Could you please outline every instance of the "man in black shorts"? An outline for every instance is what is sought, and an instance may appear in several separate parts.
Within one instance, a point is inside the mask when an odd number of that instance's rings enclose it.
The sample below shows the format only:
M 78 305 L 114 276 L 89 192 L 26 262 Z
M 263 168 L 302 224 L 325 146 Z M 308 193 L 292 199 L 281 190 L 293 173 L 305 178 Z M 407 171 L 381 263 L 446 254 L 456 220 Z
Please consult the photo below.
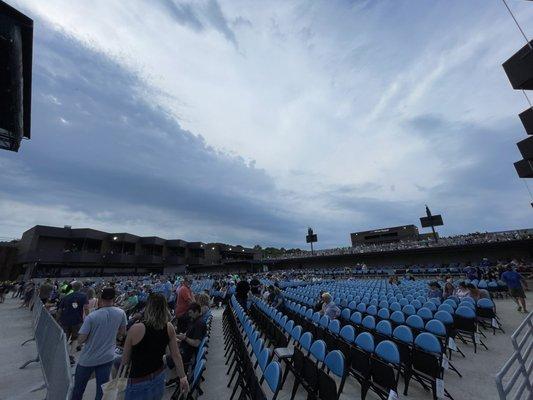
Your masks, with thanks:
M 73 292 L 62 298 L 58 306 L 57 315 L 58 320 L 66 335 L 67 341 L 71 340 L 70 358 L 72 363 L 74 361 L 73 356 L 75 343 L 78 336 L 78 332 L 83 322 L 83 317 L 88 314 L 88 299 L 86 294 L 79 292 L 82 287 L 82 282 L 75 281 L 71 284 Z

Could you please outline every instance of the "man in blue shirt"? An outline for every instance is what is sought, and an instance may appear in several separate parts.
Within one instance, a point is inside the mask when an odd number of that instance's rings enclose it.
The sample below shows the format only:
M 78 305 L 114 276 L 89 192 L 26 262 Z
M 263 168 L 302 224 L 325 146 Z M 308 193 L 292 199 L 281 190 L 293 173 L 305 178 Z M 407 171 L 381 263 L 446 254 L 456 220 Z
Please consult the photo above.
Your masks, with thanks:
M 81 292 L 82 283 L 78 281 L 73 281 L 71 285 L 73 292 L 62 298 L 57 309 L 57 315 L 59 323 L 65 332 L 67 341 L 71 340 L 71 347 L 70 351 L 71 362 L 73 362 L 73 358 L 72 356 L 79 329 L 82 325 L 84 316 L 88 314 L 88 300 L 87 295 Z
M 523 311 L 524 313 L 528 313 L 526 306 L 525 298 L 526 298 L 522 284 L 527 288 L 527 283 L 521 274 L 513 270 L 510 263 L 507 267 L 507 271 L 502 274 L 501 279 L 507 284 L 510 294 L 518 305 L 518 312 Z

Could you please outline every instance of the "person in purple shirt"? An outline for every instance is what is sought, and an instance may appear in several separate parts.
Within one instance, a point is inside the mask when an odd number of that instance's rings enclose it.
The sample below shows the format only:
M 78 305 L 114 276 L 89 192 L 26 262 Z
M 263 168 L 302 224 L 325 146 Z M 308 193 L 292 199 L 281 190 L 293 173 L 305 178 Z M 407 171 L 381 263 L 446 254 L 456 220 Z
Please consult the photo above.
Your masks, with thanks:
M 526 298 L 522 284 L 527 288 L 527 283 L 523 276 L 517 272 L 513 270 L 512 266 L 513 265 L 509 264 L 506 271 L 502 274 L 501 279 L 507 284 L 510 294 L 518 306 L 518 312 L 523 311 L 524 313 L 528 313 L 526 306 L 525 298 Z

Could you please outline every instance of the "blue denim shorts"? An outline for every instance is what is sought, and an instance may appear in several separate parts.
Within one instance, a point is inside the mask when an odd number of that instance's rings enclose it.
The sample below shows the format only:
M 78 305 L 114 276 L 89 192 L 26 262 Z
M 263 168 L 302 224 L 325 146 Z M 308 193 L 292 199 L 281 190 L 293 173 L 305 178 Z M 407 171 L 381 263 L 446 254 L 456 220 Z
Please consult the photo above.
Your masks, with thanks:
M 166 371 L 162 371 L 161 373 L 152 379 L 148 380 L 138 383 L 128 383 L 125 394 L 125 400 L 158 400 L 162 399 L 164 394 L 165 388 L 165 381 Z

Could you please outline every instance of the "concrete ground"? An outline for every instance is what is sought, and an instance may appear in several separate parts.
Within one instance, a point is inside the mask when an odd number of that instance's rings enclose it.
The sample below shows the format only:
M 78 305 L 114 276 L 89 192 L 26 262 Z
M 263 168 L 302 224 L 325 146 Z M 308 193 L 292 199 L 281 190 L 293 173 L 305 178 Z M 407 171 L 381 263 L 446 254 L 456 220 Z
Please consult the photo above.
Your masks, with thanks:
M 517 312 L 515 303 L 509 299 L 496 301 L 499 317 L 507 334 L 497 333 L 494 337 L 490 331 L 484 332 L 488 337 L 484 340 L 490 350 L 478 348 L 478 352 L 474 355 L 472 345 L 458 344 L 465 354 L 466 358 L 454 353 L 452 361 L 462 374 L 463 378 L 448 370 L 445 375 L 445 387 L 456 400 L 477 398 L 484 399 L 498 399 L 494 377 L 509 357 L 512 349 L 510 336 L 526 315 Z M 42 375 L 39 363 L 34 363 L 20 371 L 19 366 L 28 360 L 35 357 L 36 352 L 35 343 L 31 342 L 21 348 L 20 343 L 32 336 L 31 327 L 31 315 L 28 310 L 18 308 L 19 302 L 8 298 L 4 304 L 0 304 L 0 357 L 3 361 L 0 365 L 0 400 L 23 400 L 42 399 L 46 396 L 44 390 L 31 391 L 39 388 L 42 382 Z M 223 345 L 221 310 L 213 310 L 214 317 L 207 363 L 206 380 L 203 385 L 205 400 L 218 400 L 229 399 L 231 390 L 226 387 L 229 377 L 224 374 L 226 370 Z M 429 393 L 424 391 L 417 382 L 412 381 L 409 388 L 409 396 L 405 397 L 401 394 L 404 388 L 401 383 L 399 390 L 400 397 L 417 400 L 431 398 Z M 354 379 L 348 377 L 341 399 L 360 399 L 360 387 Z M 281 400 L 289 399 L 293 381 L 290 374 L 283 390 L 278 397 Z M 94 381 L 90 381 L 84 399 L 93 399 L 95 388 Z M 296 399 L 305 399 L 304 390 L 299 389 Z M 533 302 L 530 297 L 528 301 L 528 309 L 533 310 Z M 372 399 L 377 398 L 370 391 L 367 398 Z M 168 390 L 165 399 L 169 398 L 172 390 Z M 265 394 L 269 392 L 265 385 Z

